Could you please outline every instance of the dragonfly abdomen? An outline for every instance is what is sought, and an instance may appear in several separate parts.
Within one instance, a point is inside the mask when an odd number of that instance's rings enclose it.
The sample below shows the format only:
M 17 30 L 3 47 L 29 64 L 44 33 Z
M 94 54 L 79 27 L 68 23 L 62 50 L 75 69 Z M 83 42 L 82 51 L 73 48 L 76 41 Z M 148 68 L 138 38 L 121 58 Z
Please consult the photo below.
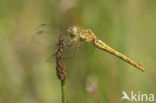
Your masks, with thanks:
M 142 71 L 144 71 L 144 69 L 140 64 L 136 62 L 124 55 L 115 50 L 103 42 L 104 41 L 99 40 L 95 40 L 94 43 L 94 45 L 98 48 L 106 51 L 114 55 L 123 60 L 137 68 Z

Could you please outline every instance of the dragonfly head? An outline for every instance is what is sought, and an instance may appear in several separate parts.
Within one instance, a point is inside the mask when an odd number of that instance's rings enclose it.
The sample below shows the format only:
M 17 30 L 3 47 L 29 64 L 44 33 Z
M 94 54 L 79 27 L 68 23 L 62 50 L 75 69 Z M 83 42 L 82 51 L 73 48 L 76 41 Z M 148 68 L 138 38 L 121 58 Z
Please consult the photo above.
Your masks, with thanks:
M 68 32 L 69 32 L 71 37 L 74 38 L 78 36 L 79 28 L 76 26 L 71 26 L 70 28 L 69 26 Z

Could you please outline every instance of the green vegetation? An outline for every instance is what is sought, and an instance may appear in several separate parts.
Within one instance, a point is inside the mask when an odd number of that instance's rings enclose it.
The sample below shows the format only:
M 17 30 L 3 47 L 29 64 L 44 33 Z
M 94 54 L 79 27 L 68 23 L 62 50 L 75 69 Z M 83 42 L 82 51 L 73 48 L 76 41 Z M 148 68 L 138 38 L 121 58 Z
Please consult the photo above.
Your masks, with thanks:
M 1 0 L 0 3 L 0 73 L 0 103 L 61 103 L 61 91 L 60 82 L 57 78 L 56 73 L 56 66 L 55 62 L 49 63 L 45 62 L 42 58 L 43 57 L 42 53 L 33 46 L 31 44 L 32 39 L 38 25 L 45 23 L 54 25 L 54 27 L 62 29 L 67 28 L 72 25 L 77 25 L 83 28 L 90 28 L 96 35 L 100 39 L 115 49 L 138 62 L 144 67 L 146 72 L 142 72 L 114 56 L 100 50 L 95 49 L 94 53 L 90 54 L 90 50 L 86 49 L 83 54 L 85 58 L 81 60 L 76 59 L 69 62 L 67 66 L 66 91 L 67 101 L 69 103 L 96 103 L 96 101 L 91 94 L 87 93 L 85 89 L 86 85 L 86 81 L 88 77 L 96 78 L 96 89 L 100 103 L 120 103 L 123 90 L 129 93 L 133 90 L 135 93 L 142 92 L 139 94 L 148 93 L 146 94 L 152 93 L 156 95 L 155 81 L 156 75 L 156 46 L 155 48 L 156 40 L 156 31 L 155 27 L 156 23 L 156 1 L 152 0 L 85 0 L 11 0 Z

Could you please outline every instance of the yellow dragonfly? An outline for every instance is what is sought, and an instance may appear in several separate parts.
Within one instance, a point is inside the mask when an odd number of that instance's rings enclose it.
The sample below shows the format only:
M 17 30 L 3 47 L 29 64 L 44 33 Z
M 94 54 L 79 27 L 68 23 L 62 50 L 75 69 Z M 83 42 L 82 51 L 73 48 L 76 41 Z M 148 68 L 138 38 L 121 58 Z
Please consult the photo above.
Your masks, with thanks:
M 71 26 L 73 27 L 69 27 L 68 31 L 70 35 L 71 39 L 72 38 L 71 42 L 84 41 L 92 44 L 96 47 L 103 50 L 108 52 L 116 56 L 130 64 L 142 71 L 145 71 L 143 67 L 138 63 L 129 58 L 121 53 L 115 50 L 106 44 L 102 41 L 97 39 L 94 33 L 89 29 L 82 29 L 76 26 Z

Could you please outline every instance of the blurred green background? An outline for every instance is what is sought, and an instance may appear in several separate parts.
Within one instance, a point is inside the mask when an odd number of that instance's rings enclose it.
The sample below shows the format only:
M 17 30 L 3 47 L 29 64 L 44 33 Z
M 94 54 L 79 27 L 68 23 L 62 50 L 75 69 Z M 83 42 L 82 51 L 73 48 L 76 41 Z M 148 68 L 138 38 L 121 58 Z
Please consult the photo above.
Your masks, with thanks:
M 86 86 L 86 81 L 88 77 L 93 79 L 94 83 L 96 86 L 98 97 L 101 103 L 121 103 L 122 91 L 124 90 L 130 95 L 131 91 L 138 92 L 145 94 L 156 94 L 156 45 L 156 0 L 81 0 L 0 0 L 0 73 L 0 103 L 61 103 L 60 81 L 57 79 L 55 67 L 55 63 L 50 64 L 42 61 L 37 57 L 35 56 L 40 51 L 34 52 L 30 51 L 33 49 L 30 45 L 32 38 L 37 26 L 43 23 L 51 24 L 58 28 L 65 28 L 73 25 L 79 25 L 80 27 L 89 28 L 97 35 L 97 37 L 104 41 L 113 48 L 130 57 L 142 64 L 146 72 L 142 72 L 114 56 L 100 50 L 96 49 L 90 57 L 85 59 L 71 62 L 66 82 L 67 86 L 67 97 L 69 103 L 96 103 L 92 95 L 85 90 Z M 88 53 L 87 48 L 85 53 Z M 124 102 L 128 103 L 128 101 Z

